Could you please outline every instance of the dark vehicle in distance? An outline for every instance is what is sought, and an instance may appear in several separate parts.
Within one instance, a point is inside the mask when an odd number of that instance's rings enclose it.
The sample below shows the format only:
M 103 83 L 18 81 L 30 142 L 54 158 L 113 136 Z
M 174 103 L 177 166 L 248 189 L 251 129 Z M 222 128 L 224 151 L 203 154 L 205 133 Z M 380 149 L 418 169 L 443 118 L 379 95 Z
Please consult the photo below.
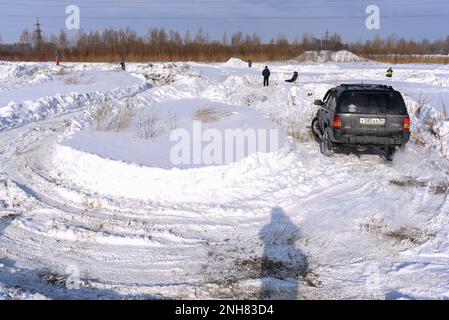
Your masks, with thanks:
M 314 135 L 321 143 L 321 151 L 326 156 L 332 156 L 335 150 L 342 146 L 354 146 L 361 150 L 370 147 L 379 147 L 384 151 L 386 159 L 391 160 L 397 147 L 404 147 L 410 138 L 410 120 L 404 100 L 400 92 L 395 90 L 390 86 L 371 84 L 343 84 L 328 91 L 323 100 L 315 100 L 314 104 L 320 107 L 312 123 L 311 128 Z

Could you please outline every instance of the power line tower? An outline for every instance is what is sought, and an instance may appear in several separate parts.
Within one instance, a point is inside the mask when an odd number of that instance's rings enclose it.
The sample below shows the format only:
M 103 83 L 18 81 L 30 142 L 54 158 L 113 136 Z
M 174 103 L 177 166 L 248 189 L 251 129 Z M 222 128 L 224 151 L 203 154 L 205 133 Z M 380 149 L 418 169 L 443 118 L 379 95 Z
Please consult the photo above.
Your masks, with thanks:
M 37 18 L 35 26 L 34 39 L 35 37 L 35 46 L 39 53 L 41 53 L 42 47 L 42 43 L 43 39 L 41 25 L 39 22 L 39 18 Z

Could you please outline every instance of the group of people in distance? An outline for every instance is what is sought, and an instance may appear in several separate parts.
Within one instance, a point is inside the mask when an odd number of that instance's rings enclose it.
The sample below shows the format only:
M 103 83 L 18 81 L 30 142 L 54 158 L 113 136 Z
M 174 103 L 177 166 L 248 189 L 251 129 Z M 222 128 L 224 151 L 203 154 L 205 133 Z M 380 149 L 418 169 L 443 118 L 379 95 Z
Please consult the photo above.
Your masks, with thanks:
M 270 69 L 269 71 L 268 66 L 265 66 L 264 70 L 262 72 L 263 80 L 264 78 L 263 85 L 265 86 L 269 86 L 269 78 L 271 74 Z M 295 71 L 291 79 L 285 80 L 285 82 L 292 83 L 296 81 L 299 75 L 300 74 L 296 71 Z M 248 63 L 248 67 L 251 68 L 252 66 L 252 60 L 249 60 Z
M 268 66 L 265 66 L 264 70 L 262 71 L 262 75 L 264 79 L 264 83 L 263 81 L 264 86 L 269 86 L 269 78 L 271 74 L 270 69 L 269 71 Z M 291 79 L 285 80 L 285 82 L 292 83 L 296 81 L 299 75 L 300 74 L 296 71 L 295 70 Z
M 264 70 L 262 72 L 263 80 L 264 78 L 263 85 L 265 86 L 269 86 L 269 78 L 271 74 L 270 69 L 269 71 L 268 66 L 265 66 Z M 293 75 L 291 79 L 285 80 L 285 82 L 292 83 L 296 81 L 299 75 L 297 71 L 294 71 Z M 387 78 L 392 78 L 393 76 L 393 70 L 391 67 L 387 70 L 386 75 Z M 252 68 L 252 61 L 250 60 L 248 64 L 250 68 L 251 66 Z
M 264 70 L 262 71 L 263 81 L 263 85 L 265 86 L 269 86 L 269 78 L 271 74 L 270 70 L 269 70 L 268 66 L 265 66 Z M 285 80 L 285 82 L 291 83 L 295 82 L 298 79 L 299 73 L 295 70 L 291 79 Z M 60 64 L 61 55 L 59 50 L 56 50 L 55 54 L 55 58 L 56 66 Z M 124 58 L 122 57 L 119 63 L 123 71 L 126 71 L 126 67 Z M 391 78 L 393 77 L 393 70 L 390 66 L 386 73 L 386 77 Z M 251 68 L 253 63 L 251 59 L 248 62 L 248 67 L 250 67 Z

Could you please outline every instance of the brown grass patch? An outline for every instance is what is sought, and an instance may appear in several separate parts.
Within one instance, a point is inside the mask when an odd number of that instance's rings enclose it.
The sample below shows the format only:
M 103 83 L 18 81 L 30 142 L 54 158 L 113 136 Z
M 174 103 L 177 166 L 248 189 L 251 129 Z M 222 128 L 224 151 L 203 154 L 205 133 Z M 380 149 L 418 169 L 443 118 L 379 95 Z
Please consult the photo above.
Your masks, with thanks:
M 446 194 L 448 191 L 449 187 L 446 183 L 442 181 L 438 182 L 432 182 L 421 180 L 416 179 L 418 178 L 410 177 L 405 177 L 404 179 L 400 180 L 390 180 L 390 184 L 400 187 L 409 188 L 418 188 L 427 187 L 429 188 L 429 192 L 436 195 Z
M 228 118 L 232 115 L 232 112 L 226 110 L 222 110 L 216 109 L 212 107 L 206 107 L 198 109 L 193 115 L 191 119 L 205 123 L 210 123 L 215 122 Z
M 423 55 L 412 55 L 390 54 L 384 54 L 386 55 L 378 54 L 374 54 L 372 55 L 360 55 L 363 57 L 375 61 L 384 63 L 397 64 L 409 64 L 413 63 L 426 64 L 449 64 L 449 56 Z
M 71 76 L 73 77 L 68 77 L 63 80 L 63 83 L 66 85 L 75 85 L 80 84 L 81 80 L 77 77 Z
M 434 237 L 434 234 L 430 233 L 418 228 L 414 227 L 406 227 L 404 226 L 396 228 L 389 228 L 383 220 L 374 220 L 360 225 L 361 230 L 371 233 L 400 242 L 408 242 L 414 245 L 420 245 L 424 243 L 428 240 Z

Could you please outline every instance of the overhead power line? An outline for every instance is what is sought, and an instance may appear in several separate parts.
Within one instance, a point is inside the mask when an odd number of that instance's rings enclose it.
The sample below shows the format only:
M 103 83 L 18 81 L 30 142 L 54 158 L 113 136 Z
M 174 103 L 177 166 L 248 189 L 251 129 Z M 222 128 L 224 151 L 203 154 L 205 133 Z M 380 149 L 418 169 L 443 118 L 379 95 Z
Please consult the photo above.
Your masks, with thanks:
M 281 20 L 301 20 L 320 19 L 324 20 L 329 19 L 363 19 L 367 17 L 365 15 L 337 16 L 258 16 L 181 16 L 126 16 L 122 15 L 120 16 L 83 16 L 82 19 L 91 20 L 177 20 L 175 19 L 184 20 L 258 20 L 262 19 Z M 433 13 L 431 14 L 409 14 L 387 15 L 383 15 L 381 19 L 419 18 L 442 17 L 448 17 L 449 13 Z M 29 15 L 11 14 L 13 15 L 4 14 L 0 14 L 0 17 L 31 18 L 34 16 Z M 67 16 L 60 15 L 56 16 L 48 15 L 40 15 L 41 18 L 52 19 L 65 19 Z
M 169 8 L 177 7 L 175 8 L 202 8 L 210 9 L 217 8 L 236 9 L 253 8 L 257 7 L 266 8 L 266 5 L 271 4 L 277 9 L 319 9 L 333 7 L 353 7 L 362 6 L 364 7 L 368 4 L 354 1 L 349 1 L 343 2 L 339 1 L 325 2 L 320 1 L 312 2 L 298 2 L 260 1 L 256 2 L 240 1 L 201 1 L 189 2 L 183 1 L 151 2 L 129 1 L 124 2 L 102 1 L 89 1 L 83 2 L 78 0 L 76 3 L 81 7 L 92 8 L 127 8 L 131 9 L 136 8 L 146 8 L 150 9 Z M 0 1 L 3 5 L 12 6 L 58 7 L 69 5 L 60 1 L 52 2 L 48 0 L 43 0 L 38 3 L 34 1 L 29 3 L 4 1 Z M 384 6 L 395 6 L 397 7 L 405 5 L 408 7 L 413 6 L 420 6 L 427 7 L 431 5 L 447 5 L 447 1 L 414 3 L 410 3 L 406 1 L 397 0 L 392 2 L 380 2 L 377 0 L 377 5 Z

